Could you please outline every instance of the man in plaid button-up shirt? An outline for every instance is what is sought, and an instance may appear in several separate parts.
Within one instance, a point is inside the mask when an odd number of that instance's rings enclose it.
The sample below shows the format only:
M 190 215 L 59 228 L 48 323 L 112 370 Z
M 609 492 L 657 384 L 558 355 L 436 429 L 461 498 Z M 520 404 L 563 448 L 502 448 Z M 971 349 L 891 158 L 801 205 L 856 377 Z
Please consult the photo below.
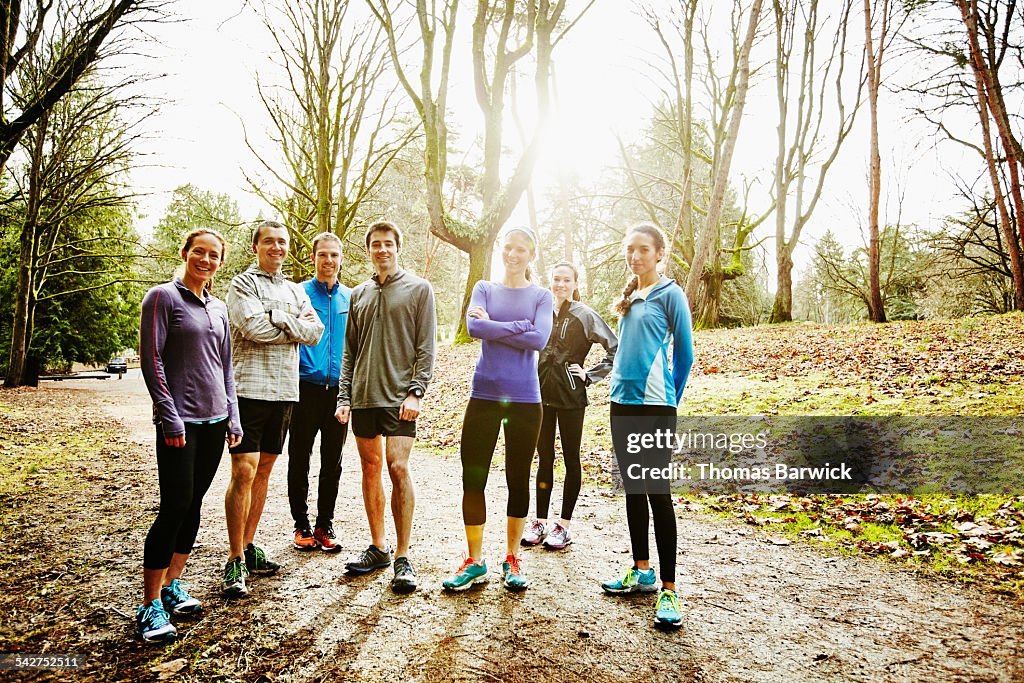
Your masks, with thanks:
M 232 280 L 227 299 L 228 315 L 232 330 L 233 363 L 243 436 L 241 443 L 231 449 L 232 474 L 225 501 L 230 550 L 222 587 L 227 596 L 240 597 L 249 593 L 244 581 L 249 572 L 274 573 L 279 567 L 253 541 L 264 505 L 269 477 L 283 445 L 293 406 L 298 400 L 298 344 L 317 345 L 324 330 L 304 289 L 284 277 L 281 269 L 288 252 L 288 232 L 282 224 L 266 220 L 257 227 L 253 237 L 253 249 L 258 261 Z

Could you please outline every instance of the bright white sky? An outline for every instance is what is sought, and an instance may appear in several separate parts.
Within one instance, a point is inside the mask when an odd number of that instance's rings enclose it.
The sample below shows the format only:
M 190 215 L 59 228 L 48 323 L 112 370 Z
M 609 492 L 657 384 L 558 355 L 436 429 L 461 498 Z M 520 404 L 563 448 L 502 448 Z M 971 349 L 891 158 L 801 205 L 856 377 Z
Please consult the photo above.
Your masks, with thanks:
M 156 83 L 169 100 L 151 121 L 150 166 L 134 173 L 140 191 L 150 193 L 142 202 L 144 232 L 159 220 L 175 186 L 188 182 L 206 189 L 228 193 L 238 201 L 244 218 L 255 218 L 266 207 L 248 191 L 241 169 L 257 170 L 257 163 L 244 143 L 242 121 L 257 144 L 266 139 L 266 119 L 255 89 L 256 71 L 265 71 L 273 47 L 258 17 L 249 5 L 201 0 L 178 0 L 170 7 L 186 20 L 157 27 L 154 33 L 162 43 L 151 49 L 150 69 L 167 75 Z M 626 139 L 637 136 L 657 94 L 650 65 L 658 56 L 657 40 L 626 0 L 600 0 L 555 52 L 558 104 L 549 145 L 537 174 L 538 188 L 562 169 L 575 170 L 583 179 L 617 163 L 616 133 Z M 961 208 L 945 168 L 977 168 L 977 161 L 948 143 L 935 149 L 927 127 L 908 118 L 896 95 L 883 92 L 882 127 L 883 173 L 888 174 L 888 196 L 895 197 L 894 178 L 906 188 L 902 221 L 937 227 L 942 216 Z M 802 240 L 810 246 L 829 227 L 848 245 L 861 243 L 861 216 L 849 207 L 866 205 L 867 113 L 865 108 L 829 180 L 824 197 Z M 751 90 L 733 166 L 733 185 L 740 186 L 742 177 L 760 182 L 752 196 L 753 214 L 764 210 L 775 151 L 775 109 L 773 84 L 765 78 Z M 473 98 L 468 49 L 456 56 L 450 105 L 465 140 L 479 127 L 480 114 Z M 772 217 L 758 231 L 759 238 L 775 233 Z M 798 269 L 812 251 L 808 246 L 798 251 Z M 467 21 L 459 29 L 467 41 L 470 29 Z M 525 222 L 525 202 L 516 220 Z M 773 272 L 773 251 L 769 245 L 769 266 Z M 861 59 L 855 55 L 850 58 L 854 69 Z

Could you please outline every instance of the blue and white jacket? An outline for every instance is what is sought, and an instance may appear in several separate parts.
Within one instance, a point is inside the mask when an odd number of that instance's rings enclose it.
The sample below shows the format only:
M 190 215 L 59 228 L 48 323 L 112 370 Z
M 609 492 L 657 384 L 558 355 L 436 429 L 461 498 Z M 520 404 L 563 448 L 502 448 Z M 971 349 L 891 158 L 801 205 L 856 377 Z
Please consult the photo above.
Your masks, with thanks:
M 302 284 L 320 320 L 324 326 L 324 331 L 319 343 L 315 346 L 300 346 L 299 363 L 299 376 L 301 380 L 327 388 L 336 388 L 339 384 L 351 289 L 337 282 L 330 291 L 326 285 L 314 278 Z
M 687 299 L 682 289 L 672 280 L 662 276 L 646 297 L 633 296 L 633 302 L 629 311 L 619 322 L 619 344 L 611 377 L 611 402 L 629 405 L 656 405 L 676 407 L 681 399 L 694 358 L 691 317 Z M 673 359 L 669 362 L 670 341 Z

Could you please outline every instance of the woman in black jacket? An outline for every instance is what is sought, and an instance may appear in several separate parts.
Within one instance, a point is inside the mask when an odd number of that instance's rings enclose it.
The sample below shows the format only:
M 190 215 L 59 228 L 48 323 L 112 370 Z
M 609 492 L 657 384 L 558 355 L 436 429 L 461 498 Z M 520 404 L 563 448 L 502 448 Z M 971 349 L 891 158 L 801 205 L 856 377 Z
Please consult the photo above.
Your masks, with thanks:
M 523 545 L 536 545 L 543 542 L 547 549 L 562 549 L 572 543 L 569 525 L 582 483 L 580 448 L 585 409 L 588 404 L 586 387 L 608 375 L 611 370 L 618 340 L 606 323 L 594 310 L 579 301 L 577 269 L 570 263 L 563 260 L 552 268 L 552 284 L 554 325 L 546 347 L 541 351 L 538 368 L 543 408 L 543 419 L 537 446 L 540 461 L 536 480 L 537 518 L 526 527 L 522 541 Z M 560 518 L 548 534 L 547 521 L 553 482 L 556 424 L 560 434 L 566 472 Z M 605 347 L 606 355 L 601 362 L 587 371 L 581 367 L 594 343 Z

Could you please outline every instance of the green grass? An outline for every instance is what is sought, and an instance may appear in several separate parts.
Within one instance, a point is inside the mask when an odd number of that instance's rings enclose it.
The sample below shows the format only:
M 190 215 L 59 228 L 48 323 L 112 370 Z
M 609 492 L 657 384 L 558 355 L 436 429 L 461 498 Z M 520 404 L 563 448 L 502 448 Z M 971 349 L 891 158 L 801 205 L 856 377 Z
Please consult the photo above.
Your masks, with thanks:
M 1024 537 L 1003 543 L 996 542 L 966 562 L 961 560 L 968 536 L 959 532 L 955 525 L 967 520 L 1024 533 L 1024 497 L 1012 498 L 1005 496 L 958 496 L 927 495 L 916 498 L 897 496 L 816 496 L 809 499 L 792 496 L 716 496 L 692 494 L 684 497 L 691 509 L 703 509 L 723 519 L 739 519 L 775 537 L 781 536 L 826 551 L 849 555 L 873 555 L 883 562 L 907 566 L 921 573 L 967 584 L 979 584 L 1024 600 L 1024 565 L 1006 566 L 993 560 L 1002 551 L 1024 551 Z M 908 505 L 928 520 L 902 526 L 896 522 L 870 521 L 846 514 L 849 509 L 865 511 L 879 503 L 894 509 Z M 910 540 L 914 534 L 923 531 L 951 534 L 954 539 L 944 544 L 913 545 Z M 783 501 L 797 507 L 812 500 L 819 505 L 808 511 L 776 510 Z M 1007 514 L 999 518 L 1000 507 Z M 857 524 L 846 525 L 853 518 Z
M 4 422 L 0 424 L 0 443 L 4 447 L 0 459 L 0 490 L 6 496 L 15 497 L 41 487 L 61 487 L 72 478 L 73 474 L 66 466 L 69 461 L 80 458 L 84 454 L 101 448 L 112 435 L 109 431 L 93 429 L 66 429 L 58 422 L 39 426 L 27 412 L 8 405 L 0 405 L 0 410 L 5 416 Z M 29 429 L 10 427 L 15 424 L 29 424 Z
M 693 376 L 688 384 L 680 415 L 747 415 L 770 414 L 802 416 L 889 415 L 1016 415 L 1024 413 L 1024 383 L 1001 383 L 945 382 L 938 374 L 924 377 L 925 389 L 914 385 L 922 381 L 905 375 L 896 377 L 883 386 L 866 381 L 838 381 L 824 373 L 797 378 L 747 376 L 734 373 Z

